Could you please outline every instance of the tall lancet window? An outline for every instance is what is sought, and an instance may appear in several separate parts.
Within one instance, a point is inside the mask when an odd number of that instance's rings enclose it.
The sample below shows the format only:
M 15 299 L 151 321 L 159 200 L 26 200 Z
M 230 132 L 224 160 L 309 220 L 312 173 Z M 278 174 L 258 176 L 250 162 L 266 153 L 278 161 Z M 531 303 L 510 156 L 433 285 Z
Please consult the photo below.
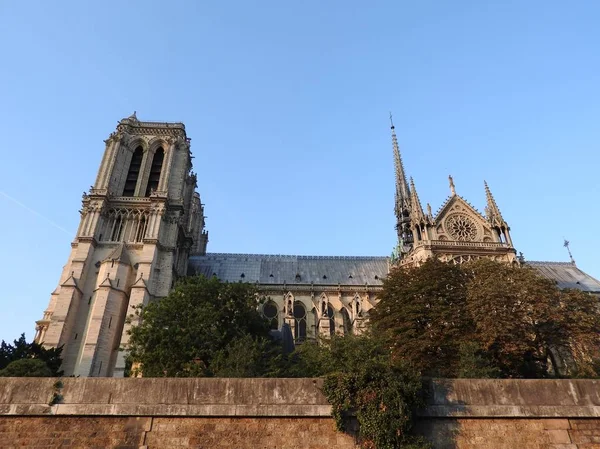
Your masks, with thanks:
M 134 152 L 131 161 L 125 184 L 123 192 L 123 196 L 134 196 L 137 182 L 140 172 L 143 155 L 143 150 L 141 146 L 138 146 Z
M 161 147 L 156 150 L 154 155 L 149 176 L 145 196 L 148 197 L 152 191 L 157 189 L 159 183 L 164 157 L 164 151 L 162 147 Z
M 295 302 L 293 308 L 293 314 L 295 321 L 295 325 L 294 334 L 296 342 L 301 342 L 305 340 L 307 333 L 307 329 L 306 310 L 304 306 L 301 302 Z
M 327 315 L 329 322 L 329 333 L 332 337 L 335 333 L 335 321 L 333 308 L 328 303 L 327 310 Z

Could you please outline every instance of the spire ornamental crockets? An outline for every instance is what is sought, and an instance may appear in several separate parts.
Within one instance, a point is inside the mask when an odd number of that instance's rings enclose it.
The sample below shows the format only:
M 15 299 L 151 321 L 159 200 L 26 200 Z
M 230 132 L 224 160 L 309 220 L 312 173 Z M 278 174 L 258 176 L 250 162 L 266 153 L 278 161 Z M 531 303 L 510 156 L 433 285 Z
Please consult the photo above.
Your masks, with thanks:
M 391 113 L 390 118 L 393 152 L 395 171 L 395 213 L 397 220 L 396 226 L 398 237 L 398 246 L 401 253 L 408 251 L 413 242 L 413 237 L 411 227 L 411 203 L 410 190 L 404 170 Z

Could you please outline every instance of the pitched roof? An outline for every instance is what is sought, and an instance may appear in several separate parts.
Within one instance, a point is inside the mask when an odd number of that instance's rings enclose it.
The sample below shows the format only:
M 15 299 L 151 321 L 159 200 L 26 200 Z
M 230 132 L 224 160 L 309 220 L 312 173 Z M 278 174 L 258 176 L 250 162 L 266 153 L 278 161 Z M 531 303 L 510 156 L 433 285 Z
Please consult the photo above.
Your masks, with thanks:
M 448 197 L 440 207 L 436 213 L 435 212 L 434 221 L 438 222 L 437 221 L 446 211 L 450 205 L 458 201 L 462 202 L 462 203 L 472 210 L 470 211 L 485 220 L 486 218 L 481 212 L 460 195 L 455 194 Z
M 545 277 L 556 281 L 559 288 L 564 289 L 568 288 L 591 292 L 600 292 L 600 282 L 596 279 L 579 269 L 575 264 L 568 262 L 529 261 L 525 263 L 531 266 Z
M 123 242 L 122 242 L 102 261 L 110 261 L 115 260 L 127 265 L 132 265 L 127 251 Z
M 389 257 L 349 257 L 243 254 L 209 253 L 204 256 L 193 256 L 189 258 L 188 275 L 201 274 L 209 277 L 215 275 L 223 281 L 234 282 L 243 281 L 264 284 L 309 284 L 313 283 L 319 285 L 381 285 L 382 279 L 388 274 Z
M 189 258 L 188 275 L 202 274 L 208 277 L 215 275 L 223 281 L 232 282 L 239 281 L 264 284 L 285 284 L 346 285 L 381 285 L 388 272 L 389 266 L 389 257 L 315 256 L 214 253 L 209 253 L 204 256 L 193 256 Z M 556 281 L 560 289 L 571 288 L 591 292 L 600 292 L 600 281 L 585 273 L 572 263 L 564 262 L 528 261 L 527 263 L 545 277 Z

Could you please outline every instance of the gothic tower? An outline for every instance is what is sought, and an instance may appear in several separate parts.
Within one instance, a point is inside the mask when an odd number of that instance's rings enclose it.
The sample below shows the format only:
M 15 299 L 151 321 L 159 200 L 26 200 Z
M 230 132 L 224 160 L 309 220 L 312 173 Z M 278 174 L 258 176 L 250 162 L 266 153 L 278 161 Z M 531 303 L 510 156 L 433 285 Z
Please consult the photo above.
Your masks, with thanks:
M 394 262 L 401 266 L 417 266 L 430 257 L 436 257 L 443 261 L 460 263 L 483 257 L 506 263 L 518 263 L 510 234 L 510 228 L 503 218 L 486 182 L 484 184 L 487 203 L 485 216 L 480 213 L 463 198 L 457 195 L 453 179 L 449 177 L 451 194 L 435 216 L 427 203 L 427 213 L 424 212 L 413 180 L 410 177 L 410 187 L 407 182 L 393 122 L 391 128 L 396 180 L 395 209 L 397 221 L 398 244 L 396 258 Z
M 128 339 L 127 330 L 132 324 L 124 323 L 134 307 L 167 295 L 177 278 L 186 274 L 188 258 L 191 254 L 204 255 L 209 235 L 204 230 L 203 206 L 196 189 L 196 175 L 191 172 L 192 164 L 189 139 L 182 123 L 140 122 L 135 114 L 120 121 L 116 129 L 105 142 L 106 147 L 95 183 L 82 197 L 81 221 L 57 287 L 52 294 L 42 319 L 36 322 L 36 340 L 48 347 L 63 346 L 63 368 L 66 375 L 95 376 L 123 376 L 125 365 L 123 352 L 118 349 L 127 346 Z

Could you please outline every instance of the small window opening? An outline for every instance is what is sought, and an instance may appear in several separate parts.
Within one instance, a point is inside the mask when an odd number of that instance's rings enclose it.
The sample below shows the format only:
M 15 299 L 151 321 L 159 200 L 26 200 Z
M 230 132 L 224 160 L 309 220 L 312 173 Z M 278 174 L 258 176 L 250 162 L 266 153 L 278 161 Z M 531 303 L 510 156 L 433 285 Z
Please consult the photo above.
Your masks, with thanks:
M 98 374 L 100 374 L 102 366 L 102 361 L 100 361 L 99 369 L 98 370 Z
M 141 165 L 143 157 L 143 150 L 141 146 L 138 146 L 134 152 L 132 157 L 123 192 L 123 196 L 134 196 L 138 178 L 140 173 Z
M 374 279 L 375 278 L 377 281 L 379 279 L 378 275 L 375 275 Z
M 88 305 L 90 305 L 91 304 L 92 296 L 90 296 L 88 300 Z
M 111 328 L 112 320 L 112 315 L 109 320 L 108 326 L 109 330 Z
M 271 278 L 275 277 L 274 276 L 272 273 L 268 276 Z
M 353 276 L 351 275 L 348 276 L 349 279 L 353 279 Z
M 77 340 L 78 336 L 78 333 L 75 333 L 74 338 L 74 340 Z
M 298 274 L 296 274 L 295 278 L 297 282 L 301 280 L 301 276 L 298 272 Z
M 148 181 L 147 187 L 145 195 L 146 197 L 150 196 L 151 192 L 158 189 L 160 178 L 164 157 L 164 151 L 162 147 L 158 148 L 154 155 L 149 176 Z
M 117 279 L 117 288 L 119 286 L 120 280 L 121 279 Z
M 326 275 L 323 275 L 323 278 L 324 280 L 328 278 L 327 277 Z
M 241 273 L 240 277 L 243 278 L 245 278 L 245 274 L 243 273 Z

